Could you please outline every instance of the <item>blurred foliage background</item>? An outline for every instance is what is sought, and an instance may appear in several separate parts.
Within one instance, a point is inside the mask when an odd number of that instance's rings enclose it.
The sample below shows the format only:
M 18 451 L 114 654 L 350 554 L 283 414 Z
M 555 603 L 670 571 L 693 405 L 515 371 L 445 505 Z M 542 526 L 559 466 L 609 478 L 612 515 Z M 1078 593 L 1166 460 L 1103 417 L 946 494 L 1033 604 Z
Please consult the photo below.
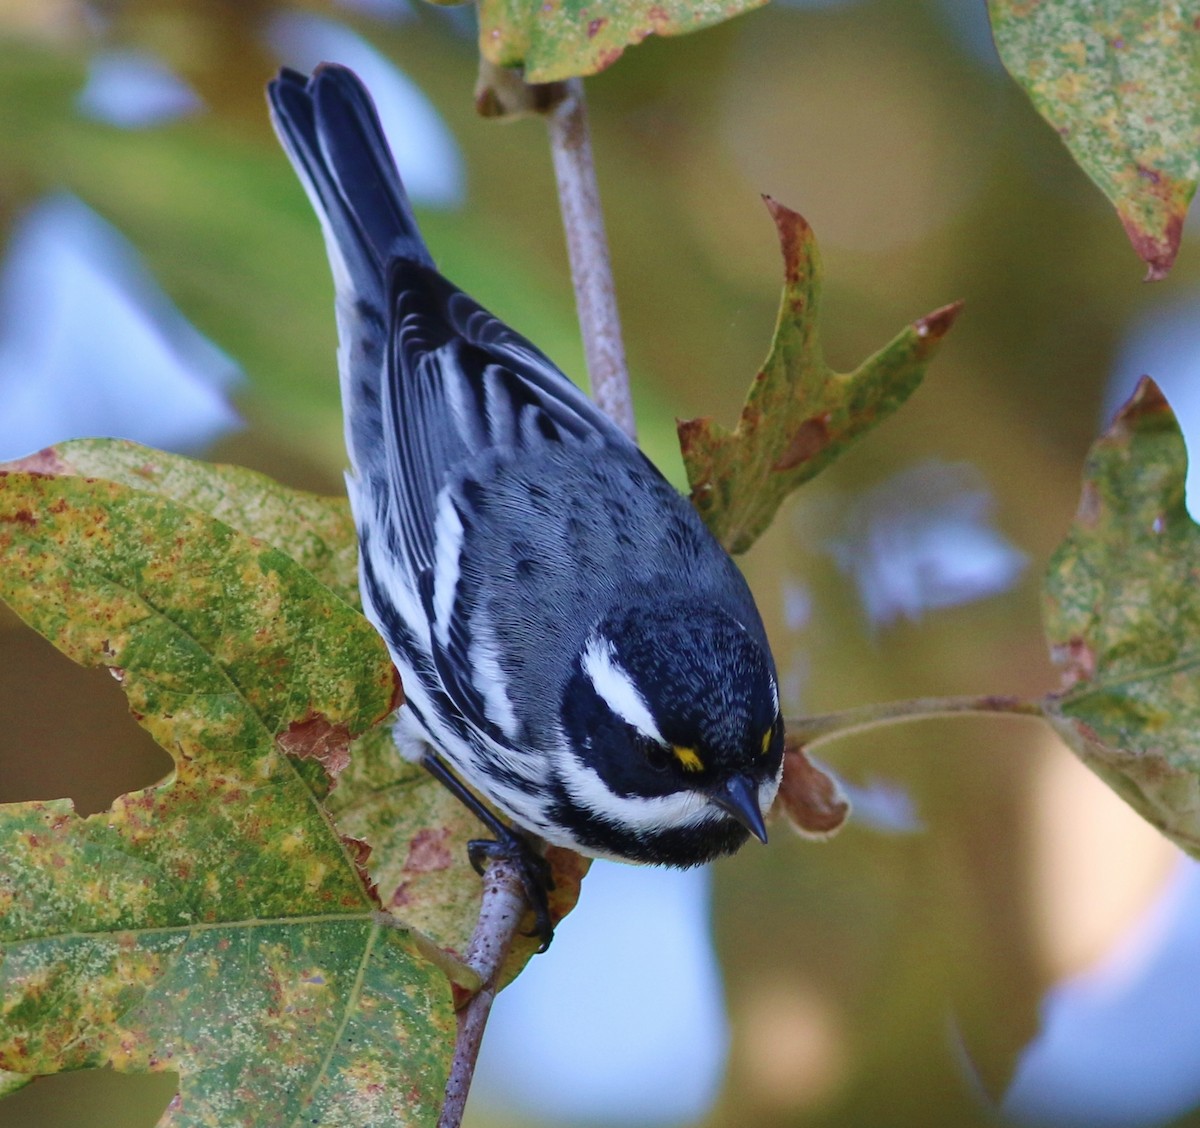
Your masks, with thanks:
M 732 422 L 770 339 L 781 280 L 778 247 L 760 192 L 802 212 L 815 228 L 826 266 L 825 342 L 833 364 L 849 369 L 907 322 L 959 297 L 967 307 L 911 404 L 797 498 L 742 563 L 768 623 L 794 714 L 907 696 L 960 693 L 1039 694 L 1056 683 L 1039 627 L 1039 574 L 1073 514 L 1082 459 L 1105 411 L 1141 375 L 1133 342 L 1152 311 L 1196 304 L 1200 257 L 1190 237 L 1169 280 L 1149 288 L 1115 216 L 1001 69 L 991 46 L 982 0 L 862 0 L 856 3 L 778 3 L 701 34 L 640 45 L 586 86 L 643 444 L 668 474 L 681 481 L 672 420 L 707 414 Z M 715 866 L 713 924 L 732 1036 L 724 1082 L 706 1125 L 979 1125 L 1002 1122 L 1001 1101 L 1052 984 L 1093 966 L 1153 904 L 1178 863 L 1174 852 L 1085 772 L 1046 730 L 1020 721 L 955 720 L 874 733 L 824 748 L 825 759 L 853 785 L 883 781 L 916 812 L 885 834 L 886 818 L 862 819 L 824 846 L 775 833 L 772 843 Z M 265 29 L 300 6 L 226 0 L 4 0 L 0 7 L 0 231 L 48 192 L 69 190 L 119 230 L 179 310 L 246 372 L 235 401 L 247 425 L 206 452 L 306 488 L 337 493 L 343 464 L 330 283 L 317 225 L 267 122 L 262 86 L 282 61 Z M 583 367 L 543 124 L 484 122 L 471 109 L 476 59 L 471 9 L 309 3 L 302 11 L 340 20 L 403 70 L 425 93 L 462 149 L 466 188 L 460 207 L 420 209 L 424 230 L 443 271 L 582 379 Z M 87 813 L 161 776 L 169 761 L 133 723 L 111 678 L 77 669 L 0 608 L 0 802 L 70 795 Z M 865 536 L 921 500 L 919 482 L 948 477 L 995 499 L 973 528 L 1028 558 L 1019 580 L 987 599 L 960 598 L 886 599 L 887 567 L 904 562 L 905 544 Z M 99 1074 L 45 1079 L 0 1104 L 0 1125 L 152 1125 L 170 1097 L 172 1080 Z M 205 110 L 152 128 L 125 129 L 81 115 L 77 100 L 97 55 L 121 47 L 152 53 L 194 90 Z M 1128 1029 L 1130 1042 L 1177 1036 L 1168 1023 Z M 890 493 L 879 487 L 930 460 L 973 470 L 918 470 Z M 482 1103 L 471 1114 L 479 1127 L 504 1120 Z M 555 946 L 569 959 L 570 919 Z M 1064 1111 L 1053 1123 L 1098 1123 Z

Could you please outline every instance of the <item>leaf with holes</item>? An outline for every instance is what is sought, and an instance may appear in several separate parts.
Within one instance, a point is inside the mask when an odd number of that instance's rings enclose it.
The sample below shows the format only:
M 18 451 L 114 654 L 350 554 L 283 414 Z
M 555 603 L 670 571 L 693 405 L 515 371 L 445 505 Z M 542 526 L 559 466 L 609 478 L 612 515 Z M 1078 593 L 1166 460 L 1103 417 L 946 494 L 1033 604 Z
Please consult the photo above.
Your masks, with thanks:
M 1178 249 L 1184 220 L 1200 174 L 1200 16 L 1191 0 L 1127 0 L 1099 5 L 1090 0 L 988 0 L 997 47 L 1008 70 L 1025 89 L 1039 113 L 1056 129 L 1078 162 L 1112 202 L 1138 255 L 1149 265 L 1148 279 L 1161 279 L 1171 267 Z
M 522 67 L 527 83 L 542 83 L 597 73 L 612 65 L 627 47 L 639 43 L 650 35 L 675 36 L 708 27 L 765 4 L 767 0 L 479 0 L 480 54 L 489 62 L 502 67 Z
M 819 254 L 810 227 L 800 215 L 767 198 L 767 205 L 776 223 L 784 257 L 786 281 L 771 352 L 751 386 L 739 422 L 732 431 L 708 418 L 678 422 L 678 432 L 693 502 L 711 531 L 731 553 L 745 552 L 769 525 L 784 497 L 825 468 L 862 435 L 892 414 L 919 386 L 928 362 L 960 311 L 961 303 L 949 304 L 914 323 L 852 373 L 838 374 L 825 363 L 820 340 L 819 310 L 822 277 Z
M 177 502 L 109 482 L 8 472 L 0 475 L 0 597 L 77 662 L 107 667 L 122 684 L 136 718 L 172 753 L 176 769 L 162 784 L 121 797 L 104 813 L 81 819 L 67 800 L 0 807 L 0 1069 L 27 1076 L 102 1065 L 128 1071 L 170 1069 L 180 1073 L 180 1090 L 163 1124 L 258 1124 L 266 1107 L 283 1123 L 299 1118 L 368 1125 L 424 1121 L 439 1107 L 453 1036 L 448 957 L 383 912 L 362 867 L 363 844 L 339 834 L 321 801 L 344 762 L 346 744 L 393 708 L 398 687 L 384 646 L 363 618 L 281 551 Z
M 381 886 L 384 902 L 398 919 L 421 930 L 451 952 L 464 952 L 478 914 L 482 885 L 467 863 L 466 842 L 482 833 L 479 823 L 436 780 L 398 756 L 387 726 L 371 730 L 352 746 L 350 763 L 326 802 L 341 831 L 372 844 L 366 864 L 370 878 Z M 8 468 L 68 477 L 100 478 L 185 504 L 282 550 L 348 602 L 358 606 L 357 549 L 352 518 L 346 498 L 322 497 L 283 486 L 260 474 L 235 466 L 208 464 L 122 440 L 84 439 L 64 443 L 10 464 Z M 551 898 L 551 913 L 558 921 L 573 907 L 587 862 L 568 851 L 553 850 L 549 853 L 556 889 Z M 537 948 L 536 942 L 519 937 L 510 958 L 506 975 L 511 979 Z
M 1045 715 L 1081 758 L 1141 814 L 1191 854 L 1200 857 L 1200 530 L 1185 509 L 1186 450 L 1176 419 L 1155 383 L 1145 378 L 1108 430 L 1094 445 L 1087 462 L 1082 496 L 1072 531 L 1053 557 L 1045 581 L 1045 621 L 1053 656 L 1064 672 L 1065 691 L 1045 699 Z
M 450 951 L 464 952 L 478 913 L 482 887 L 466 861 L 466 841 L 482 833 L 479 823 L 428 774 L 403 760 L 396 751 L 387 728 L 372 730 L 353 746 L 350 769 L 343 773 L 327 803 L 342 830 L 373 845 L 367 864 L 369 876 L 383 888 L 386 902 L 402 921 L 421 929 Z M 180 502 L 282 549 L 348 602 L 358 605 L 355 535 L 347 499 L 319 496 L 285 487 L 262 475 L 239 467 L 208 464 L 120 440 L 87 439 L 67 442 L 10 464 L 9 468 L 56 475 L 101 478 Z M 557 921 L 573 907 L 587 862 L 567 851 L 550 851 L 556 888 L 550 907 Z M 513 975 L 536 950 L 536 943 L 517 940 L 509 966 Z

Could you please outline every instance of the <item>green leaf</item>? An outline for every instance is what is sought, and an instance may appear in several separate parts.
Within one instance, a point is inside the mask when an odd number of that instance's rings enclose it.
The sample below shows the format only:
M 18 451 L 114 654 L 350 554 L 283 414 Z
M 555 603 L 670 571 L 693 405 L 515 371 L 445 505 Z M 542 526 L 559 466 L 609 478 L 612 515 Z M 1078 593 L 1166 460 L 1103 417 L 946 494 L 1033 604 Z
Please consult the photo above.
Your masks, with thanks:
M 279 548 L 350 604 L 358 606 L 356 535 L 347 499 L 324 497 L 286 487 L 261 474 L 236 466 L 205 463 L 124 440 L 108 439 L 81 439 L 62 443 L 11 463 L 0 463 L 0 468 L 53 475 L 103 479 L 174 500 L 217 519 L 227 525 Z
M 961 309 L 961 302 L 948 305 L 914 323 L 852 373 L 838 374 L 823 361 L 819 321 L 822 274 L 819 254 L 810 227 L 800 215 L 766 197 L 780 237 L 786 280 L 771 352 L 752 383 L 739 421 L 732 432 L 708 418 L 678 422 L 678 433 L 694 504 L 713 533 L 732 554 L 746 551 L 768 526 L 786 495 L 824 469 L 862 435 L 892 414 L 920 385 L 926 365 Z
M 478 914 L 482 887 L 466 862 L 466 842 L 483 832 L 477 820 L 426 772 L 399 756 L 388 728 L 373 729 L 353 746 L 350 767 L 340 775 L 326 805 L 343 831 L 372 845 L 366 869 L 384 892 L 384 901 L 402 921 L 420 929 L 449 951 L 464 952 Z M 64 443 L 8 465 L 15 470 L 101 478 L 179 501 L 284 551 L 342 597 L 357 606 L 357 545 L 348 501 L 285 488 L 265 476 L 239 467 L 204 463 L 121 440 L 87 439 Z M 568 851 L 550 851 L 556 889 L 550 901 L 555 921 L 573 908 L 587 861 Z M 509 965 L 513 975 L 537 949 L 536 940 L 519 939 Z
M 614 63 L 628 46 L 637 44 L 652 34 L 671 36 L 695 31 L 724 21 L 765 4 L 766 0 L 479 0 L 480 54 L 489 62 L 502 67 L 523 67 L 526 82 L 542 83 L 598 73 Z
M 1094 445 L 1087 461 L 1081 500 L 1072 531 L 1051 560 L 1045 582 L 1045 621 L 1054 659 L 1063 669 L 1065 690 L 1044 702 L 1047 718 L 1081 758 L 1141 814 L 1189 853 L 1200 857 L 1200 605 L 1200 531 L 1185 509 L 1186 450 L 1176 419 L 1155 383 L 1146 377 L 1105 434 Z
M 31 1075 L 106 1064 L 122 1070 L 176 1069 L 182 1085 L 164 1124 L 261 1124 L 264 1107 L 282 1124 L 299 1118 L 359 1125 L 426 1122 L 440 1105 L 454 1023 L 445 959 L 430 960 L 429 943 L 383 914 L 361 867 L 364 846 L 339 834 L 320 800 L 344 761 L 346 743 L 392 709 L 397 688 L 385 647 L 360 615 L 279 550 L 171 500 L 106 481 L 0 473 L 0 597 L 77 662 L 107 667 L 121 683 L 140 722 L 172 753 L 176 769 L 162 784 L 118 798 L 109 811 L 84 819 L 65 800 L 0 807 L 0 1069 Z
M 451 952 L 465 952 L 478 913 L 482 885 L 467 863 L 466 842 L 484 833 L 478 821 L 425 771 L 400 757 L 387 726 L 373 729 L 352 745 L 349 764 L 324 802 L 342 832 L 371 844 L 366 870 L 382 892 L 383 903 L 404 923 L 417 928 Z M 286 488 L 263 475 L 234 466 L 212 465 L 120 440 L 87 439 L 67 442 L 10 464 L 7 468 L 59 475 L 101 478 L 185 504 L 284 551 L 344 599 L 358 606 L 357 543 L 347 499 L 324 497 Z M 567 850 L 549 851 L 556 888 L 550 900 L 552 917 L 558 921 L 574 907 L 588 862 Z M 511 979 L 537 950 L 537 940 L 521 937 L 514 943 L 504 981 Z
M 1114 205 L 1136 252 L 1149 265 L 1148 280 L 1165 277 L 1178 250 L 1184 219 L 1200 173 L 1200 24 L 1193 4 L 1178 0 L 1128 0 L 1098 4 L 1091 0 L 987 0 L 996 42 L 1006 67 L 1027 92 L 1039 113 L 1057 130 L 1075 158 Z
M 7 1096 L 24 1087 L 37 1078 L 32 1076 L 0 1070 L 0 1098 Z

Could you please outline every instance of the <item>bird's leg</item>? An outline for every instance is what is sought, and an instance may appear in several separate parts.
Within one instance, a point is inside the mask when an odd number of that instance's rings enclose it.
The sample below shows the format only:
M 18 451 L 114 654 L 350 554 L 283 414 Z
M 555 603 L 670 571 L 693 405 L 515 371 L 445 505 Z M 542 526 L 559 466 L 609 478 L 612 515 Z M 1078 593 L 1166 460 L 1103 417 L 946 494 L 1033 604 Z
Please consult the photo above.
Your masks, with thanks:
M 549 912 L 548 893 L 555 888 L 550 865 L 529 840 L 502 821 L 463 784 L 438 755 L 427 749 L 421 760 L 422 766 L 472 813 L 493 835 L 494 839 L 474 839 L 468 842 L 468 858 L 478 874 L 483 875 L 487 860 L 509 860 L 517 866 L 525 896 L 536 917 L 534 928 L 528 935 L 540 937 L 540 953 L 549 947 L 554 931 Z

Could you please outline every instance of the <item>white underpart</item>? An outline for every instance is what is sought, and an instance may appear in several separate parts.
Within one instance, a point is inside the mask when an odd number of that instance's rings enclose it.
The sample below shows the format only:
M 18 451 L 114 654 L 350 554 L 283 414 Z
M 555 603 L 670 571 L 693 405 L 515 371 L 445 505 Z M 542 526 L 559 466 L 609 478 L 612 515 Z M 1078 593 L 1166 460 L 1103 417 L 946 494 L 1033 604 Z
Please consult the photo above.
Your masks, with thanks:
M 646 737 L 662 745 L 667 743 L 662 736 L 646 702 L 628 674 L 616 661 L 612 645 L 608 640 L 592 635 L 584 648 L 582 665 L 596 692 L 613 713 Z
M 448 488 L 442 488 L 438 496 L 434 532 L 434 584 L 433 599 L 434 621 L 430 626 L 443 648 L 448 644 L 450 622 L 460 573 L 460 558 L 464 529 Z

